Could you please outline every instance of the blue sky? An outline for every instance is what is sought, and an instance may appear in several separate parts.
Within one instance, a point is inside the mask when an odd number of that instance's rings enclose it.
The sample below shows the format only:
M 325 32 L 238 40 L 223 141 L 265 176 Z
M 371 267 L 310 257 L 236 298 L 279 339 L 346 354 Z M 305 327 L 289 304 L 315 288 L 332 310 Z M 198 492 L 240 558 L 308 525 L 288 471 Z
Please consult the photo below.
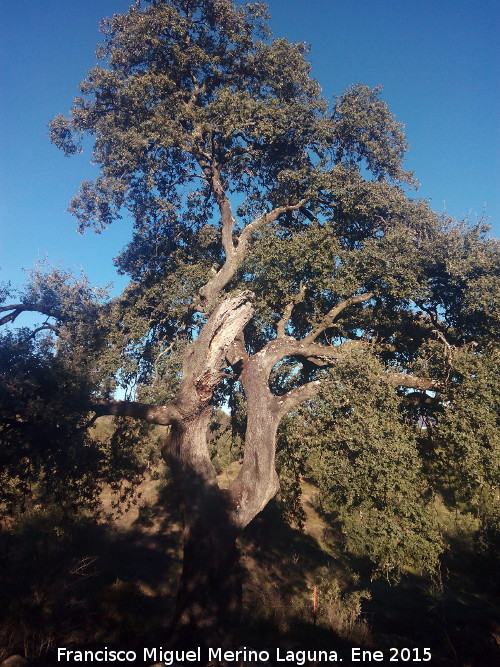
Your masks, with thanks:
M 418 195 L 432 200 L 432 207 L 460 218 L 469 215 L 472 219 L 486 211 L 497 235 L 500 231 L 498 111 L 499 107 L 498 56 L 500 13 L 494 1 L 428 0 L 358 0 L 354 2 L 332 0 L 269 0 L 274 35 L 312 44 L 310 59 L 325 96 L 332 97 L 353 83 L 384 86 L 382 95 L 399 120 L 404 122 L 410 147 L 405 167 L 414 170 L 421 183 Z M 99 40 L 98 25 L 101 17 L 126 11 L 129 0 L 0 0 L 0 281 L 11 280 L 15 286 L 25 281 L 22 269 L 31 269 L 37 260 L 47 257 L 50 263 L 86 273 L 92 283 L 102 285 L 114 280 L 115 290 L 125 285 L 125 279 L 116 275 L 112 260 L 130 237 L 130 225 L 120 221 L 99 236 L 89 231 L 83 236 L 76 234 L 74 221 L 65 210 L 80 181 L 95 174 L 88 154 L 66 158 L 48 141 L 46 124 L 59 112 L 67 113 L 80 81 L 96 61 L 94 53 Z

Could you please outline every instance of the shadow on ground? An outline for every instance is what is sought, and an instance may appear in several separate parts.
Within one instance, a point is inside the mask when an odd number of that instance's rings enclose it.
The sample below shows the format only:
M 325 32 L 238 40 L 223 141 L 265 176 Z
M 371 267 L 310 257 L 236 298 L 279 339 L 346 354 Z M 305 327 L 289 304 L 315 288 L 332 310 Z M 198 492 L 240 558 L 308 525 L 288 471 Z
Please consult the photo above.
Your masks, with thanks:
M 500 664 L 498 649 L 500 623 L 495 605 L 494 570 L 481 556 L 461 553 L 458 547 L 441 580 L 430 581 L 412 574 L 396 587 L 381 581 L 371 583 L 365 575 L 353 576 L 356 565 L 324 548 L 316 530 L 312 536 L 284 524 L 277 503 L 271 503 L 244 532 L 240 542 L 245 576 L 242 645 L 254 648 L 319 649 L 346 651 L 353 645 L 370 649 L 431 647 L 433 658 L 429 664 L 479 667 Z M 2 593 L 0 624 L 0 660 L 15 652 L 28 656 L 33 667 L 47 667 L 56 664 L 55 651 L 60 645 L 81 650 L 103 648 L 136 650 L 140 656 L 144 647 L 159 647 L 165 642 L 181 565 L 179 520 L 167 489 L 143 502 L 135 519 L 102 524 L 84 516 L 74 523 L 62 522 L 60 509 L 39 511 L 23 519 L 13 531 L 0 535 L 0 589 Z M 312 603 L 314 585 L 320 593 L 316 618 Z M 369 588 L 371 601 L 362 595 Z

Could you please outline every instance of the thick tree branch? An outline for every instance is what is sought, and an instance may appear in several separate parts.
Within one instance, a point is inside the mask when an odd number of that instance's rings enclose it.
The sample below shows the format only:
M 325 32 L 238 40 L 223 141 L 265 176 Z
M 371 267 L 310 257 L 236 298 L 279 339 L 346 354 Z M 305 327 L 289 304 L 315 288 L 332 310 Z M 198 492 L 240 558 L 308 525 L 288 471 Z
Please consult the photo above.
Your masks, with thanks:
M 253 315 L 252 299 L 254 295 L 249 291 L 243 291 L 234 296 L 223 300 L 212 313 L 199 335 L 190 345 L 184 357 L 182 379 L 178 395 L 181 404 L 191 413 L 200 409 L 207 404 L 220 381 L 224 367 L 227 365 L 226 358 L 234 348 L 234 341 L 240 337 L 244 328 Z
M 319 366 L 330 364 L 352 352 L 354 350 L 362 350 L 367 348 L 370 344 L 365 340 L 349 340 L 334 346 L 329 346 L 316 343 L 307 342 L 290 337 L 285 336 L 268 342 L 262 350 L 254 356 L 260 357 L 260 363 L 269 375 L 272 368 L 285 357 L 294 356 L 305 358 Z
M 37 333 L 44 330 L 48 330 L 52 331 L 62 340 L 67 342 L 71 342 L 71 337 L 68 332 L 63 332 L 60 327 L 47 323 L 39 327 L 32 331 L 26 340 L 28 340 L 35 337 Z
M 281 417 L 283 416 L 302 403 L 316 395 L 321 385 L 321 380 L 315 380 L 293 389 L 281 396 L 276 396 L 274 400 L 278 407 L 278 410 Z
M 195 154 L 196 159 L 202 170 L 204 176 L 211 188 L 220 211 L 221 219 L 221 230 L 223 250 L 227 261 L 234 254 L 233 233 L 235 223 L 235 219 L 233 215 L 230 201 L 222 182 L 220 169 L 214 159 L 209 159 L 205 154 L 200 151 Z
M 45 309 L 25 304 L 13 304 L 0 307 L 0 312 L 13 311 L 0 318 L 0 326 L 4 325 L 10 322 L 14 322 L 21 313 L 26 312 L 35 312 L 48 318 L 55 316 Z M 40 332 L 45 330 L 49 330 L 53 332 L 62 340 L 67 342 L 71 342 L 71 337 L 67 331 L 63 331 L 61 327 L 56 325 L 46 322 L 35 329 L 26 337 L 25 341 L 32 339 Z
M 47 316 L 51 316 L 50 313 L 34 306 L 20 303 L 21 304 L 12 304 L 0 307 L 0 312 L 13 311 L 0 318 L 0 326 L 1 326 L 10 322 L 14 322 L 17 318 L 22 312 L 37 312 Z
M 175 337 L 174 338 L 167 347 L 160 351 L 154 360 L 153 365 L 154 369 L 154 373 L 152 385 L 153 387 L 157 385 L 160 380 L 159 365 L 160 360 L 172 351 L 177 341 Z M 176 336 L 181 327 L 179 327 L 175 335 Z
M 57 317 L 46 308 L 30 304 L 19 303 L 17 304 L 13 304 L 0 306 L 0 312 L 13 311 L 0 318 L 0 326 L 1 326 L 10 322 L 14 322 L 21 313 L 26 312 L 33 312 L 38 313 L 47 317 Z
M 12 312 L 4 316 L 0 319 L 0 326 L 14 321 L 21 313 L 25 309 L 15 308 Z
M 233 342 L 229 347 L 226 356 L 227 363 L 232 366 L 236 366 L 239 362 L 244 366 L 248 361 L 249 356 L 246 350 L 245 345 L 243 332 L 241 335 L 237 336 Z
M 267 224 L 273 222 L 281 215 L 289 211 L 294 211 L 299 209 L 307 203 L 307 199 L 301 199 L 298 203 L 294 204 L 279 206 L 264 214 L 247 225 L 240 234 L 237 247 L 238 252 L 244 253 L 249 240 L 253 234 Z
M 233 235 L 234 226 L 236 221 L 232 213 L 231 205 L 221 181 L 219 170 L 215 166 L 212 171 L 212 184 L 216 200 L 218 204 L 221 216 L 222 229 L 221 230 L 223 248 L 226 258 L 231 257 L 234 252 Z
M 28 308 L 25 304 L 22 303 L 18 304 L 12 304 L 8 305 L 0 306 L 0 312 L 3 312 L 11 310 L 18 310 L 22 311 L 27 309 Z
M 330 365 L 347 356 L 354 350 L 360 351 L 370 346 L 366 340 L 350 340 L 336 346 L 328 346 L 315 343 L 305 343 L 305 339 L 300 341 L 290 337 L 278 340 L 270 341 L 262 351 L 266 350 L 266 360 L 265 365 L 270 371 L 274 365 L 287 356 L 297 356 L 305 358 L 319 366 L 325 366 Z M 428 391 L 438 391 L 443 388 L 442 382 L 436 379 L 416 376 L 405 373 L 387 373 L 380 377 L 396 386 L 401 386 Z
M 238 268 L 244 260 L 249 241 L 253 234 L 267 224 L 274 222 L 279 216 L 286 212 L 299 209 L 307 200 L 302 200 L 296 204 L 285 205 L 276 207 L 270 212 L 266 213 L 247 225 L 240 234 L 237 245 L 234 247 L 231 237 L 231 245 L 228 244 L 228 248 L 233 248 L 229 255 L 226 252 L 226 259 L 223 265 L 215 275 L 200 289 L 199 294 L 201 303 L 197 303 L 193 306 L 199 310 L 204 310 L 208 304 L 212 303 L 217 296 L 228 283 L 235 275 Z M 227 228 L 233 228 L 234 220 L 231 213 L 231 221 L 227 223 Z
M 350 306 L 359 303 L 368 301 L 375 295 L 371 292 L 353 296 L 339 303 L 335 306 L 325 315 L 317 326 L 303 339 L 304 343 L 312 342 L 324 331 L 331 326 L 340 313 Z
M 428 315 L 434 327 L 437 328 L 441 326 L 436 311 L 433 309 L 424 305 L 423 301 L 417 300 L 415 303 L 420 309 Z
M 227 491 L 233 508 L 233 524 L 243 529 L 277 492 L 279 484 L 275 469 L 275 453 L 276 435 L 280 420 L 288 412 L 301 403 L 313 397 L 321 387 L 321 380 L 316 380 L 295 388 L 281 396 L 274 396 L 269 389 L 269 376 L 276 363 L 288 356 L 297 356 L 305 358 L 319 365 L 329 365 L 356 350 L 361 350 L 370 345 L 366 340 L 351 340 L 336 346 L 329 346 L 285 336 L 281 336 L 269 342 L 257 353 L 249 357 L 237 347 L 233 359 L 240 359 L 244 361 L 240 377 L 246 395 L 248 412 L 243 465 L 238 476 Z M 380 381 L 390 382 L 395 386 L 406 386 L 425 390 L 438 389 L 437 381 L 427 378 L 419 378 L 401 373 L 382 374 Z M 357 302 L 371 298 L 367 293 L 357 298 Z M 338 305 L 343 309 L 349 305 L 346 301 Z
M 173 401 L 163 406 L 147 404 L 133 401 L 117 400 L 102 400 L 92 405 L 92 410 L 99 416 L 110 415 L 117 416 L 130 417 L 143 420 L 151 424 L 166 425 L 170 425 L 179 421 L 182 415 Z
M 421 377 L 403 373 L 387 373 L 382 377 L 395 386 L 399 386 L 427 391 L 439 391 L 443 389 L 443 385 L 441 381 L 431 378 Z
M 54 317 L 51 313 L 40 308 L 31 306 L 24 304 L 14 304 L 0 307 L 0 312 L 9 310 L 13 311 L 0 318 L 0 326 L 4 325 L 10 322 L 14 322 L 22 312 L 35 312 L 48 317 Z M 61 327 L 45 322 L 44 324 L 36 328 L 27 336 L 26 341 L 32 339 L 40 332 L 45 330 L 49 330 L 55 333 L 61 340 L 65 340 L 67 342 L 71 342 L 71 338 L 68 332 L 61 329 Z

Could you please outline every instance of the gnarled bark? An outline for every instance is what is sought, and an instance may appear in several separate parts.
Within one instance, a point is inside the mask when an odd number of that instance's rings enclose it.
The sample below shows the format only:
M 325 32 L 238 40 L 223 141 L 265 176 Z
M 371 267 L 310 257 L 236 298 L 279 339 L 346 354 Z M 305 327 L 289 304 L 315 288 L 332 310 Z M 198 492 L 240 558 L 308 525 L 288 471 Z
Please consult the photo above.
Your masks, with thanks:
M 184 358 L 182 382 L 175 403 L 180 415 L 173 424 L 162 454 L 172 469 L 174 483 L 183 520 L 183 568 L 180 580 L 170 639 L 171 645 L 181 648 L 206 645 L 235 646 L 241 608 L 241 577 L 236 539 L 239 531 L 234 521 L 234 507 L 230 495 L 219 488 L 208 450 L 208 427 L 212 408 L 210 402 L 214 390 L 220 381 L 222 372 L 227 363 L 226 358 L 252 315 L 251 293 L 243 292 L 221 302 L 209 318 L 199 336 L 190 346 Z

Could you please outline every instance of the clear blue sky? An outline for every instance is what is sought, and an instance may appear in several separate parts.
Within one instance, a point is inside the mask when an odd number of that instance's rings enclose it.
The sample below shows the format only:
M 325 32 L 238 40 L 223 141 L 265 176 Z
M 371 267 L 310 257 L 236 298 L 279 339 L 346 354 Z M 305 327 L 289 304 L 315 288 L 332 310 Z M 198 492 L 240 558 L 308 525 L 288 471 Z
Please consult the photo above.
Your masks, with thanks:
M 325 96 L 332 97 L 354 82 L 383 86 L 383 97 L 399 120 L 405 123 L 410 149 L 405 167 L 414 170 L 421 183 L 419 196 L 431 199 L 434 208 L 460 218 L 488 213 L 497 236 L 500 232 L 498 111 L 500 98 L 498 80 L 499 8 L 494 0 L 356 0 L 269 0 L 274 35 L 312 44 L 310 59 Z M 114 281 L 116 289 L 125 283 L 115 273 L 112 260 L 131 235 L 127 223 L 118 222 L 100 236 L 90 232 L 83 236 L 76 234 L 74 220 L 64 211 L 82 179 L 93 177 L 89 154 L 66 158 L 47 140 L 47 122 L 59 112 L 67 113 L 80 81 L 95 62 L 94 50 L 99 40 L 98 24 L 101 17 L 125 11 L 130 3 L 124 0 L 0 0 L 0 280 L 11 280 L 16 286 L 25 280 L 21 268 L 30 269 L 38 258 L 48 257 L 50 263 L 86 273 L 94 285 Z

